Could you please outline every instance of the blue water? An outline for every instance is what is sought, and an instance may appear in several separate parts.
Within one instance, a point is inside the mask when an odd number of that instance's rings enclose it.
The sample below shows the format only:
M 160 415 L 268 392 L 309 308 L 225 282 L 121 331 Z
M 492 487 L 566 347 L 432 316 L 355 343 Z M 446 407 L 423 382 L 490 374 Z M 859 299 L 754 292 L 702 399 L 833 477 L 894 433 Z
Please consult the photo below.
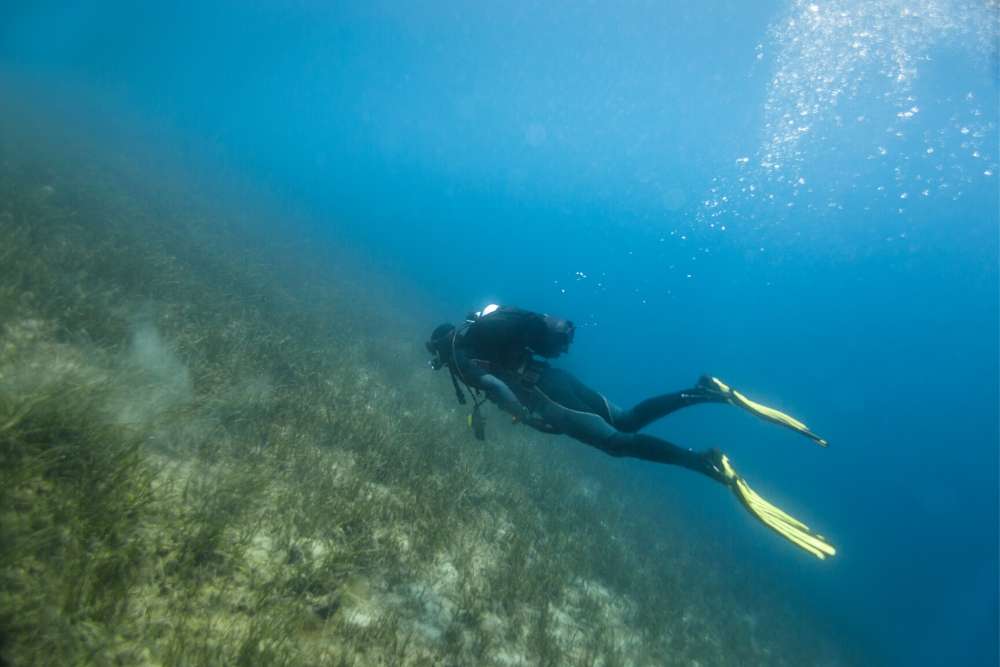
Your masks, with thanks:
M 684 505 L 693 538 L 722 540 L 728 558 L 751 564 L 759 577 L 860 654 L 901 665 L 996 665 L 998 650 L 998 272 L 997 3 L 966 0 L 784 2 L 632 3 L 263 3 L 33 3 L 0 9 L 0 72 L 7 94 L 60 100 L 62 117 L 89 114 L 142 126 L 145 137 L 171 144 L 206 180 L 213 174 L 264 190 L 314 221 L 298 230 L 316 243 L 346 248 L 429 303 L 427 328 L 495 300 L 571 317 L 581 326 L 566 367 L 622 405 L 691 384 L 703 371 L 716 374 L 753 396 L 799 416 L 832 442 L 828 450 L 730 409 L 699 407 L 663 421 L 652 432 L 692 447 L 721 446 L 762 493 L 821 529 L 840 549 L 836 559 L 814 563 L 746 518 L 728 495 L 682 471 L 613 461 L 622 473 Z

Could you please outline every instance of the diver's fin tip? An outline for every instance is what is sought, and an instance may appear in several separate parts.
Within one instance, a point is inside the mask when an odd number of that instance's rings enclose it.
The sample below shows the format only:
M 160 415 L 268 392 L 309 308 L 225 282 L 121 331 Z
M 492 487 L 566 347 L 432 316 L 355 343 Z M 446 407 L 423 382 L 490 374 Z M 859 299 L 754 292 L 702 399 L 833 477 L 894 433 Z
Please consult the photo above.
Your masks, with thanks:
M 722 393 L 730 404 L 742 408 L 760 418 L 788 428 L 808 437 L 824 448 L 828 444 L 826 440 L 816 435 L 801 421 L 781 411 L 753 400 L 741 392 L 728 385 L 717 378 L 710 376 L 702 376 L 707 377 L 712 386 L 705 387 Z M 701 379 L 698 386 L 707 386 Z
M 733 468 L 726 456 L 719 454 L 719 462 L 731 489 L 744 507 L 760 522 L 794 545 L 822 560 L 836 555 L 837 551 L 822 535 L 812 532 L 808 526 L 761 497 L 749 485 Z

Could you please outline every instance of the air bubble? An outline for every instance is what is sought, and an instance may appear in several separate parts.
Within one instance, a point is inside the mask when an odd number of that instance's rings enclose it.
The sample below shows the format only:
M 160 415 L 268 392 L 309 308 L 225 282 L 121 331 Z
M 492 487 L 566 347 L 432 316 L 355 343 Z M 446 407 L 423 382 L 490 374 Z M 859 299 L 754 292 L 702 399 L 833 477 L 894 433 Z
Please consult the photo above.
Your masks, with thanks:
M 789 208 L 798 200 L 811 211 L 835 199 L 838 190 L 867 191 L 873 200 L 889 201 L 889 190 L 900 200 L 928 197 L 931 190 L 938 192 L 952 177 L 966 183 L 975 171 L 962 171 L 962 160 L 985 159 L 979 170 L 992 176 L 998 169 L 991 156 L 978 154 L 987 141 L 994 141 L 997 128 L 973 93 L 919 99 L 914 87 L 937 50 L 963 45 L 977 51 L 995 42 L 996 29 L 989 4 L 962 0 L 962 11 L 954 12 L 952 0 L 891 0 L 883 3 L 854 0 L 807 0 L 789 3 L 790 8 L 770 26 L 770 42 L 755 46 L 758 59 L 766 46 L 774 69 L 763 83 L 767 87 L 763 108 L 764 138 L 756 153 L 734 154 L 729 179 L 715 177 L 711 192 L 703 201 L 703 220 L 721 231 L 723 216 L 742 217 L 743 203 Z M 863 171 L 828 182 L 817 178 L 812 170 L 830 159 L 869 160 L 875 183 L 859 180 Z M 924 177 L 913 171 L 922 154 Z M 885 132 L 879 140 L 873 133 L 867 145 L 864 138 L 880 129 Z M 812 202 L 812 191 L 825 200 Z M 877 195 L 870 194 L 881 180 Z M 884 117 L 888 126 L 877 127 Z M 950 116 L 950 122 L 934 125 Z

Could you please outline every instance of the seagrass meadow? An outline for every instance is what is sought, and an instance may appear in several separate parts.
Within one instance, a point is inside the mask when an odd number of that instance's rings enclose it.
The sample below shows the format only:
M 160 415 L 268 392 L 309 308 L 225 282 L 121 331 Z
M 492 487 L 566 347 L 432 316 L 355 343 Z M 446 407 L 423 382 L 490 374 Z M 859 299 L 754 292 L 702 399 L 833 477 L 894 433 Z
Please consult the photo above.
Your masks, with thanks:
M 689 542 L 671 510 L 629 511 L 650 501 L 619 479 L 611 460 L 579 459 L 580 448 L 492 420 L 489 442 L 472 440 L 445 379 L 427 372 L 420 350 L 429 316 L 395 301 L 385 278 L 349 271 L 245 208 L 214 202 L 205 184 L 185 183 L 81 148 L 47 142 L 7 121 L 0 134 L 0 665 L 824 665 L 847 664 L 822 632 L 705 544 Z

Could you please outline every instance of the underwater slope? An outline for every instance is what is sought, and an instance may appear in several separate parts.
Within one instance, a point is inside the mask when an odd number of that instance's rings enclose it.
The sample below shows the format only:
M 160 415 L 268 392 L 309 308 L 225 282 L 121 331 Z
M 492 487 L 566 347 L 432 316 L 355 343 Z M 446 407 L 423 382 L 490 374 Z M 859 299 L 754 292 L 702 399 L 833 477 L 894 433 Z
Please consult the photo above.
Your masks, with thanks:
M 488 446 L 473 445 L 447 392 L 423 368 L 417 351 L 425 323 L 417 312 L 385 326 L 391 305 L 376 297 L 376 275 L 351 285 L 333 269 L 282 242 L 261 225 L 182 198 L 183 188 L 100 163 L 91 152 L 57 152 L 6 127 L 0 140 L 0 664 L 577 665 L 754 665 L 847 664 L 815 629 L 738 585 L 743 573 L 723 568 L 671 534 L 668 515 L 629 512 L 629 490 L 576 464 L 572 450 L 496 424 Z

